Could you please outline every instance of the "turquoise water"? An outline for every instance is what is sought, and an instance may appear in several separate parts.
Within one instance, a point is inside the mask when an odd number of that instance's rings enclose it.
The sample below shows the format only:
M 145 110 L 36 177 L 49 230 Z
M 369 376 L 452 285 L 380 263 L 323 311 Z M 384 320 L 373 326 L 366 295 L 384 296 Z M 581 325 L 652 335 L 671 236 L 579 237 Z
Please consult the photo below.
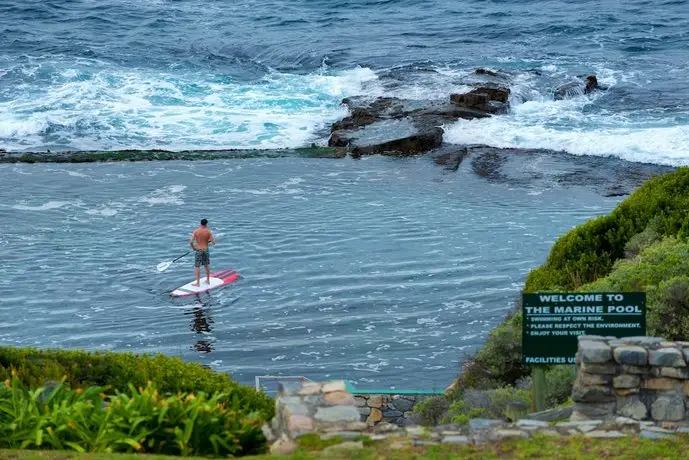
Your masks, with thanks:
M 515 187 L 478 178 L 467 163 L 451 174 L 424 158 L 401 160 L 373 157 L 360 160 L 258 159 L 220 161 L 51 165 L 0 165 L 0 250 L 3 262 L 0 271 L 0 344 L 154 352 L 185 357 L 233 374 L 238 380 L 252 385 L 256 374 L 303 375 L 313 379 L 348 378 L 359 387 L 444 388 L 458 371 L 460 357 L 475 350 L 512 305 L 527 271 L 543 262 L 555 237 L 591 217 L 609 212 L 620 198 L 604 198 L 582 187 L 535 186 Z M 219 242 L 211 251 L 212 269 L 235 268 L 241 275 L 239 282 L 196 299 L 171 299 L 167 293 L 193 279 L 192 257 L 185 257 L 160 274 L 155 265 L 187 252 L 189 235 L 201 218 L 207 218 Z
M 446 126 L 450 142 L 561 150 L 580 155 L 612 155 L 629 160 L 675 165 L 686 164 L 689 157 L 689 95 L 685 79 L 689 66 L 689 9 L 684 1 L 502 1 L 323 1 L 174 1 L 31 1 L 7 0 L 0 7 L 0 147 L 9 150 L 162 148 L 166 149 L 299 147 L 324 142 L 329 124 L 347 113 L 339 102 L 345 96 L 398 96 L 421 100 L 446 99 L 451 92 L 466 90 L 470 72 L 478 66 L 510 71 L 513 112 L 506 116 Z M 553 101 L 553 90 L 560 85 L 592 73 L 610 90 L 594 97 L 582 96 L 569 101 Z

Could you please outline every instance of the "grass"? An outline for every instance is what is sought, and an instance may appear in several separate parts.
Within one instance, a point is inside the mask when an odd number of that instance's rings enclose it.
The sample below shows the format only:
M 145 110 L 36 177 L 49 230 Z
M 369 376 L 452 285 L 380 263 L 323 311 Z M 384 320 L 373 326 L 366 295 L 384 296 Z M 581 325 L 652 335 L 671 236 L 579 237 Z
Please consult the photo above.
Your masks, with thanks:
M 689 436 L 681 435 L 675 439 L 649 440 L 632 437 L 613 439 L 596 439 L 580 436 L 561 438 L 539 437 L 529 440 L 510 440 L 478 446 L 452 446 L 448 445 L 413 447 L 403 440 L 391 440 L 370 445 L 363 449 L 323 453 L 320 449 L 322 445 L 315 445 L 311 448 L 302 447 L 291 456 L 278 456 L 266 455 L 243 457 L 249 460 L 274 460 L 278 459 L 293 460 L 340 459 L 374 460 L 383 459 L 418 459 L 423 460 L 456 458 L 467 459 L 543 458 L 552 459 L 597 459 L 604 458 L 627 459 L 684 459 L 689 448 Z M 0 459 L 25 460 L 169 460 L 180 457 L 126 454 L 81 454 L 70 452 L 56 451 L 0 450 Z M 185 457 L 191 460 L 200 460 L 202 457 Z

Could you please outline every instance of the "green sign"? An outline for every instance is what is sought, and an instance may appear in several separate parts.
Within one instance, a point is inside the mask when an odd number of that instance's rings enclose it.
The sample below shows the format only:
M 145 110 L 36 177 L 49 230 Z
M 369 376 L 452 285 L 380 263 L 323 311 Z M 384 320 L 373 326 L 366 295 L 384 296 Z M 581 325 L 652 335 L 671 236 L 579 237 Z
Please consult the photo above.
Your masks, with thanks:
M 523 294 L 522 363 L 527 364 L 574 364 L 577 347 L 577 337 L 581 335 L 592 335 L 622 337 L 646 335 L 646 296 L 644 292 L 604 293 L 568 293 L 557 293 Z

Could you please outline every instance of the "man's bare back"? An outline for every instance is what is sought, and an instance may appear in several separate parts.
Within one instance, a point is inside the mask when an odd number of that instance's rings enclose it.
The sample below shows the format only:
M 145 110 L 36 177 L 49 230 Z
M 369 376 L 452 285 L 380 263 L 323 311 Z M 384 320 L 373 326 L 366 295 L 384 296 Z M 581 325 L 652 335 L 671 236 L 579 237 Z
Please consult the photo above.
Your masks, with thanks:
M 209 242 L 211 241 L 213 237 L 211 231 L 204 226 L 195 229 L 192 235 L 192 240 L 196 239 L 196 250 L 207 250 Z

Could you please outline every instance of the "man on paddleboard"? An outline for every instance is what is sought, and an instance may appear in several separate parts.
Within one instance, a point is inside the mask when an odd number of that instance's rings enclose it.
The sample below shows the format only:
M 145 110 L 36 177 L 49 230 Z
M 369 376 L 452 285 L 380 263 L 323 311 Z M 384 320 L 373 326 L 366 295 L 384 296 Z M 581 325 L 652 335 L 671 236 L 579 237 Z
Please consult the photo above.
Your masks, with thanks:
M 206 277 L 207 277 L 206 284 L 210 284 L 210 264 L 209 251 L 208 247 L 209 243 L 215 244 L 215 239 L 211 232 L 207 227 L 207 219 L 201 219 L 201 226 L 194 230 L 191 236 L 190 245 L 195 252 L 195 270 L 196 282 L 191 285 L 198 287 L 200 284 L 200 267 L 205 265 Z

